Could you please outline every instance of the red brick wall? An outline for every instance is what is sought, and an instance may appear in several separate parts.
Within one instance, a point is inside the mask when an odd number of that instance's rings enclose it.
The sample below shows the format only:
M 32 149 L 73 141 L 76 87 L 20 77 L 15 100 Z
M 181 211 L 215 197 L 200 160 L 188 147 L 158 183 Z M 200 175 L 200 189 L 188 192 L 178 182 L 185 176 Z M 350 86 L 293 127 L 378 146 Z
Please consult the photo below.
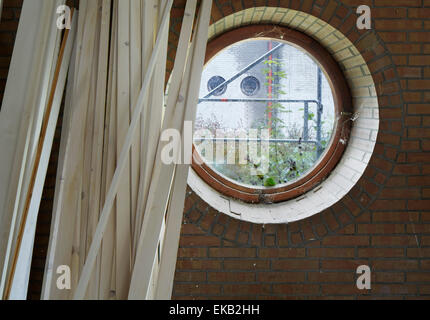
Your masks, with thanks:
M 331 208 L 306 220 L 288 225 L 254 225 L 232 219 L 209 207 L 190 190 L 187 199 L 174 287 L 174 299 L 246 298 L 251 299 L 326 299 L 330 298 L 361 299 L 395 298 L 400 299 L 430 298 L 430 39 L 430 0 L 422 0 L 274 1 L 215 1 L 212 16 L 212 22 L 249 6 L 279 5 L 305 11 L 321 18 L 343 32 L 360 50 L 371 70 L 377 89 L 380 107 L 381 124 L 376 148 L 368 169 L 356 186 L 344 199 Z M 356 30 L 355 6 L 366 4 L 372 7 L 373 29 L 366 32 Z M 364 264 L 370 266 L 372 273 L 372 291 L 359 291 L 356 287 L 356 268 Z M 366 37 L 374 33 L 380 43 L 372 49 L 366 45 Z
M 190 190 L 187 199 L 173 296 L 178 299 L 245 298 L 283 298 L 290 299 L 319 298 L 390 298 L 409 299 L 430 297 L 430 42 L 430 0 L 302 0 L 264 1 L 216 0 L 213 7 L 212 22 L 241 9 L 246 5 L 288 7 L 312 13 L 340 29 L 360 50 L 368 63 L 376 84 L 380 106 L 381 126 L 376 149 L 369 168 L 357 185 L 340 203 L 307 220 L 288 225 L 254 225 L 234 220 L 209 207 Z M 29 298 L 38 299 L 40 291 L 50 225 L 50 217 L 54 187 L 59 135 L 58 131 L 40 212 L 30 284 Z M 6 0 L 0 25 L 0 96 L 3 92 L 22 0 Z M 356 15 L 354 7 L 363 4 L 371 5 L 375 28 L 367 33 L 375 33 L 380 43 L 373 51 L 365 45 L 366 33 L 355 30 Z M 171 68 L 185 0 L 176 0 L 173 14 L 169 50 Z M 356 268 L 363 263 L 372 268 L 372 290 L 368 292 L 358 291 L 355 286 Z

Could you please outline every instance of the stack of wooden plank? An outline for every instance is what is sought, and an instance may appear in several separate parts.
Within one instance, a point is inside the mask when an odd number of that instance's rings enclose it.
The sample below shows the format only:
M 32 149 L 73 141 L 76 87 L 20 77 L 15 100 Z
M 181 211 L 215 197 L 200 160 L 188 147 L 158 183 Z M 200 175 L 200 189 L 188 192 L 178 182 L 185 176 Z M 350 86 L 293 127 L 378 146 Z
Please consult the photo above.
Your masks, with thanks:
M 162 132 L 174 128 L 184 136 L 185 123 L 194 121 L 206 46 L 212 0 L 202 0 L 196 22 L 197 0 L 187 1 L 171 82 L 166 100 L 164 86 L 170 15 L 173 0 L 81 0 L 79 10 L 74 13 L 71 30 L 58 30 L 54 17 L 65 0 L 25 0 L 0 117 L 0 180 L 0 258 L 1 274 L 0 289 L 4 299 L 25 299 L 26 295 L 38 211 L 60 107 L 66 87 L 63 123 L 51 230 L 42 295 L 42 299 L 169 299 L 171 294 L 189 166 L 163 163 L 161 153 L 168 142 L 162 140 Z M 190 163 L 191 152 L 183 152 L 180 163 Z M 61 278 L 58 270 L 67 271 Z M 67 279 L 70 275 L 70 289 Z
M 18 299 L 25 299 L 27 290 L 37 217 L 51 149 L 73 46 L 74 33 L 68 30 L 64 33 L 56 27 L 55 19 L 56 9 L 66 1 L 49 0 L 41 2 L 24 1 L 7 83 L 0 116 L 0 164 L 0 256 L 1 276 L 0 289 L 3 298 Z
M 212 0 L 201 1 L 197 20 L 197 0 L 188 0 L 186 8 L 174 67 L 166 100 L 164 87 L 170 15 L 173 0 L 81 0 L 77 22 L 75 43 L 67 85 L 64 116 L 50 240 L 42 295 L 42 299 L 169 299 L 171 294 L 189 165 L 164 164 L 160 153 L 167 142 L 161 140 L 162 132 L 167 129 L 176 129 L 183 134 L 185 121 L 194 121 L 205 53 Z M 69 266 L 71 271 L 71 290 L 60 290 L 57 284 L 58 276 L 57 271 L 59 266 Z

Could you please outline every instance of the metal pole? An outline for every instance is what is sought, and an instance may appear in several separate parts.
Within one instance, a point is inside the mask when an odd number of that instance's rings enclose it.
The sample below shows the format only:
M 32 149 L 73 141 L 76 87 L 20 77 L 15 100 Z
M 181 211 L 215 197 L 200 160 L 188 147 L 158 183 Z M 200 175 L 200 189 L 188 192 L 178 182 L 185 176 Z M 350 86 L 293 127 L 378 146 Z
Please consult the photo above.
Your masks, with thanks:
M 261 142 L 278 143 L 276 144 L 283 143 L 301 143 L 318 144 L 318 142 L 314 140 L 300 141 L 302 140 L 292 139 L 273 139 L 245 138 L 209 138 L 204 137 L 200 138 L 194 138 L 194 142 L 201 142 L 205 141 L 220 142 L 224 141 L 225 142 L 233 142 L 233 141 L 238 143 L 241 142 Z
M 214 98 L 206 99 L 208 98 L 204 98 L 199 100 L 199 103 L 208 102 L 258 102 L 265 103 L 269 102 L 276 103 L 312 103 L 319 104 L 319 102 L 315 100 L 297 100 L 277 99 L 268 99 L 264 98 L 258 99 L 260 98 L 250 99 L 237 99 L 217 98 L 219 99 Z
M 317 140 L 318 144 L 317 151 L 317 156 L 318 158 L 322 155 L 323 149 L 321 144 L 322 136 L 322 115 L 323 111 L 322 98 L 322 72 L 320 68 L 318 68 L 318 95 L 317 116 Z
M 309 129 L 308 125 L 309 119 L 309 103 L 307 102 L 305 102 L 304 113 L 304 126 L 303 135 L 303 139 L 305 142 L 309 140 Z

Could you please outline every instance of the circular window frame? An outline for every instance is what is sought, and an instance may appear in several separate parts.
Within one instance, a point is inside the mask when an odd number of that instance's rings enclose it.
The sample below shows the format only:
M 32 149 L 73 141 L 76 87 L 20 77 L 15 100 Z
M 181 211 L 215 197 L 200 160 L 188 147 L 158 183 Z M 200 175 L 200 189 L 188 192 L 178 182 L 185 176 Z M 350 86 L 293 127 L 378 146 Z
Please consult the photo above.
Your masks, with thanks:
M 237 28 L 222 34 L 209 42 L 207 47 L 205 63 L 207 63 L 225 48 L 242 41 L 253 39 L 271 39 L 288 43 L 310 55 L 319 66 L 326 77 L 332 90 L 335 112 L 338 116 L 335 122 L 331 141 L 328 148 L 310 171 L 302 177 L 289 184 L 278 187 L 264 187 L 254 188 L 239 184 L 228 178 L 221 175 L 205 163 L 194 146 L 192 168 L 203 181 L 217 191 L 226 196 L 246 203 L 257 204 L 267 204 L 284 202 L 301 196 L 318 186 L 329 175 L 339 162 L 347 146 L 351 125 L 349 119 L 353 109 L 352 98 L 347 82 L 339 66 L 330 53 L 314 39 L 301 32 L 282 26 L 267 24 L 257 24 Z

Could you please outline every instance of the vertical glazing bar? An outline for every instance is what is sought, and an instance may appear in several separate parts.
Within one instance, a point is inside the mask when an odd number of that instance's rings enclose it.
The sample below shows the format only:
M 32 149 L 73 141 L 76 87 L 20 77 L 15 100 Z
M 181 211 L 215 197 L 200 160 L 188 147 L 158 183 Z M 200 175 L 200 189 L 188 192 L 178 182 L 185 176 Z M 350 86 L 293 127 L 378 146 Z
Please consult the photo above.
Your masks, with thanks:
M 309 139 L 309 125 L 308 127 L 309 120 L 309 103 L 307 102 L 305 102 L 304 109 L 304 124 L 303 135 L 303 139 L 304 141 L 308 141 Z
M 322 144 L 321 145 L 322 137 L 322 114 L 323 110 L 322 99 L 322 72 L 320 68 L 318 68 L 318 96 L 317 117 L 317 144 L 318 142 L 317 151 L 317 157 L 319 158 L 323 151 Z

